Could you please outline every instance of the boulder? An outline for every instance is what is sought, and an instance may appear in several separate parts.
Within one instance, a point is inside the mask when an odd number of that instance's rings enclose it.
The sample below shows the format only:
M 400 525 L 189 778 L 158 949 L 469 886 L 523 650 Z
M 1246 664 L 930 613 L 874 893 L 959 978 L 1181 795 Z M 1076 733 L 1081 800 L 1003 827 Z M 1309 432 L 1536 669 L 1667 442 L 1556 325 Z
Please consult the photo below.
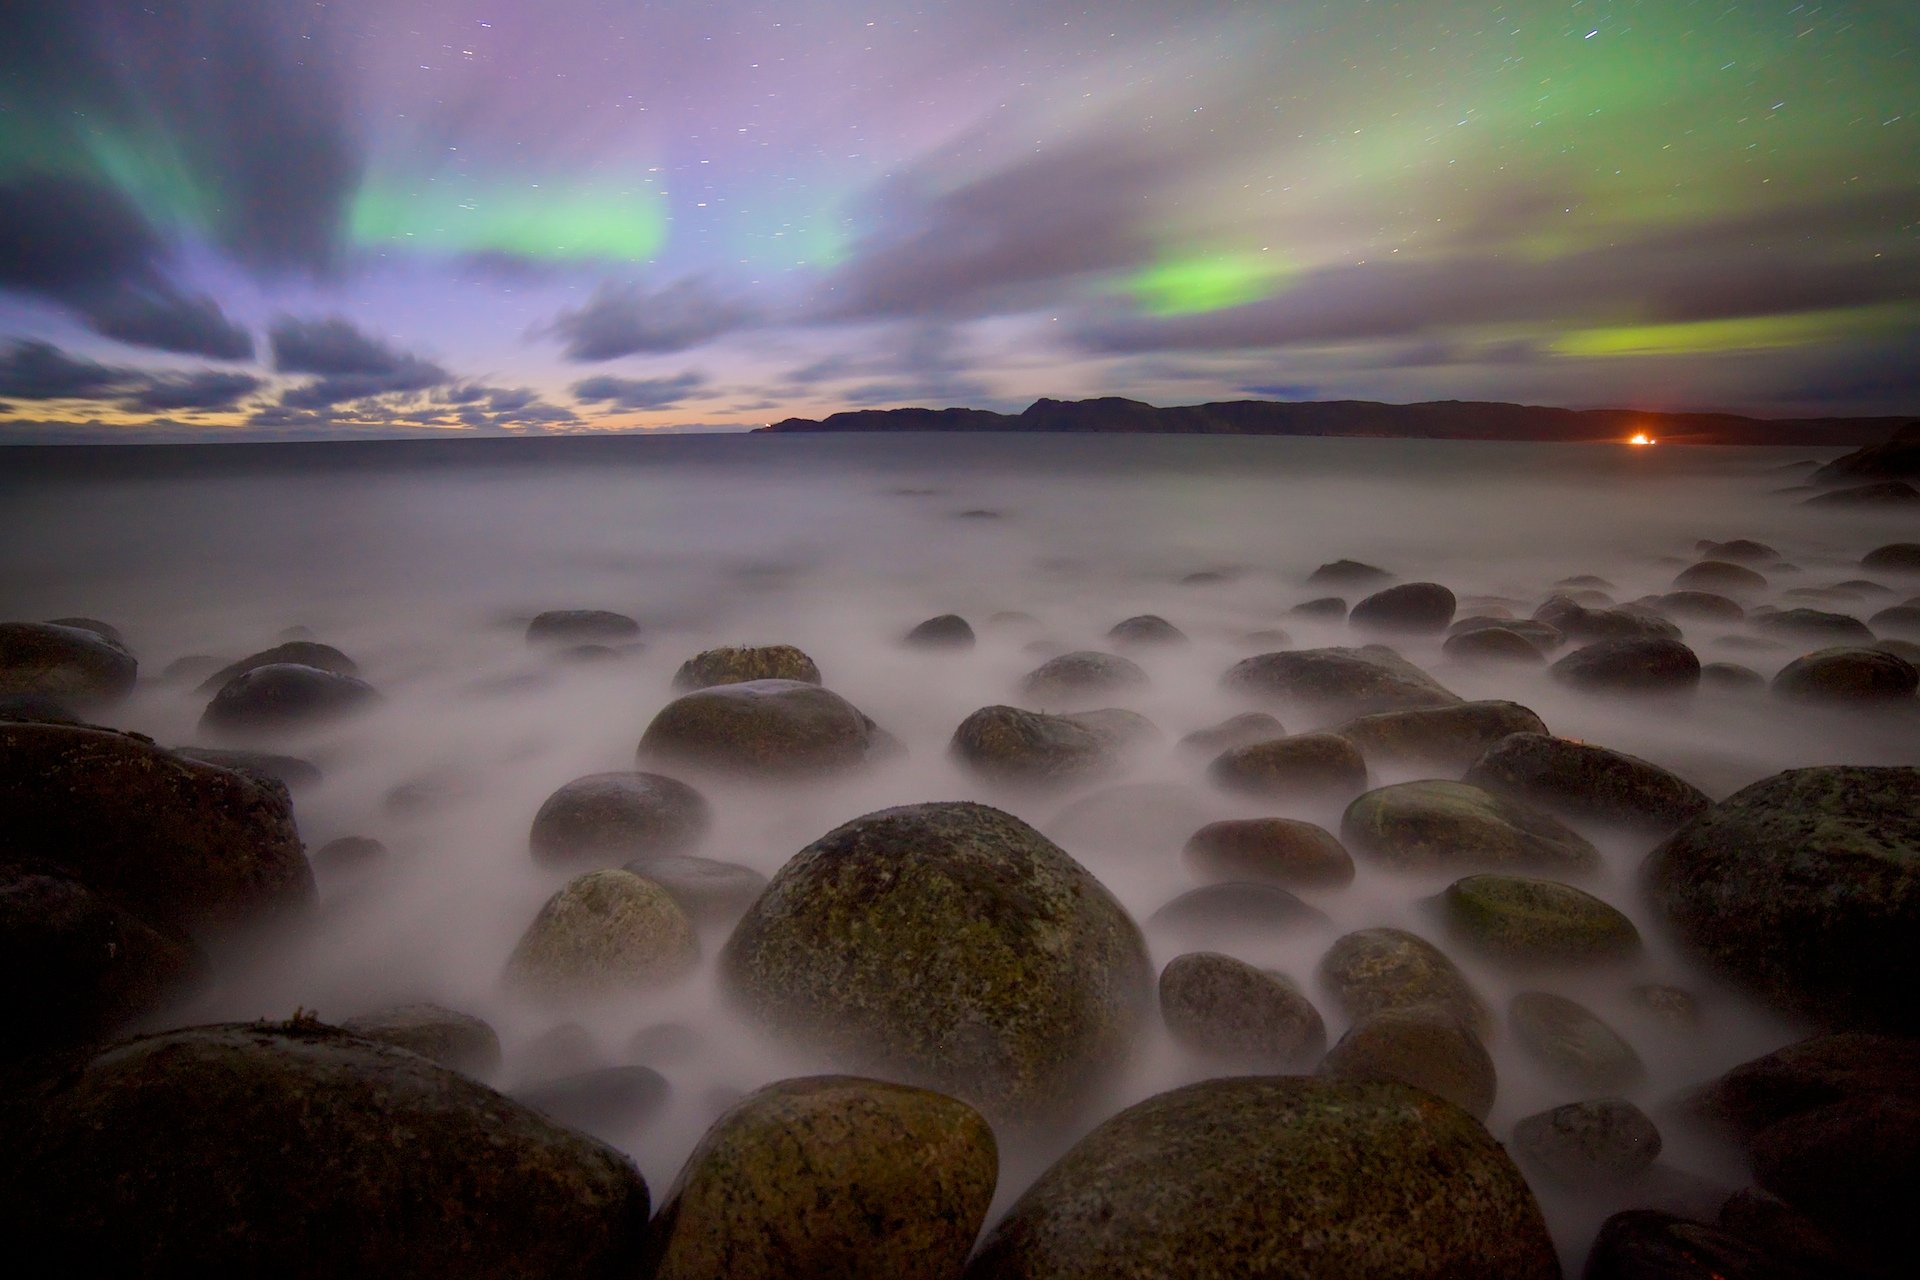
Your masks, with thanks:
M 256 780 L 278 783 L 291 790 L 312 785 L 322 780 L 322 773 L 318 766 L 303 758 L 259 750 L 211 748 L 185 746 L 173 748 L 175 754 L 199 762 L 235 771 Z
M 1394 575 L 1385 570 L 1369 564 L 1345 559 L 1319 565 L 1306 579 L 1307 585 L 1322 585 L 1338 587 L 1364 586 L 1390 580 Z
M 1727 541 L 1704 540 L 1696 544 L 1696 551 L 1707 559 L 1744 564 L 1770 564 L 1781 560 L 1780 552 L 1771 546 L 1753 539 L 1740 538 Z
M 1358 1022 L 1386 1011 L 1435 1005 L 1483 1037 L 1493 1029 L 1489 1012 L 1460 971 L 1440 950 L 1420 937 L 1396 928 L 1371 928 L 1348 934 L 1336 941 L 1320 962 L 1319 978 L 1351 1021 Z
M 1744 1141 L 1792 1117 L 1862 1098 L 1895 1097 L 1920 1104 L 1920 1038 L 1842 1031 L 1808 1038 L 1733 1068 L 1701 1089 L 1691 1101 L 1692 1109 Z
M 1500 739 L 1469 767 L 1462 780 L 1492 793 L 1547 808 L 1571 817 L 1661 832 L 1669 831 L 1709 808 L 1713 801 L 1703 792 L 1664 768 L 1633 756 L 1583 742 L 1553 737 L 1543 732 L 1525 732 Z
M 1886 441 L 1860 447 L 1818 468 L 1809 478 L 1816 483 L 1834 483 L 1865 478 L 1889 479 L 1920 476 L 1920 423 L 1910 423 L 1896 430 Z
M 1070 1277 L 1184 1280 L 1264 1276 L 1389 1276 L 1409 1280 L 1472 1276 L 1482 1280 L 1558 1280 L 1559 1263 L 1536 1201 L 1504 1151 L 1470 1115 L 1435 1096 L 1401 1085 L 1280 1076 L 1211 1079 L 1152 1097 L 1107 1120 L 1050 1167 L 989 1234 L 966 1273 L 969 1280 L 1066 1280 Z
M 1555 1077 L 1580 1088 L 1611 1092 L 1634 1087 L 1643 1081 L 1646 1070 L 1637 1052 L 1612 1028 L 1580 1003 L 1549 992 L 1530 991 L 1517 994 L 1509 1004 L 1509 1021 L 1518 1043 L 1537 1063 Z
M 1920 605 L 1908 603 L 1886 607 L 1873 614 L 1868 620 L 1870 627 L 1878 634 L 1915 639 L 1920 639 Z
M 47 624 L 88 631 L 115 645 L 125 648 L 126 642 L 123 634 L 116 626 L 98 619 L 80 616 L 66 616 L 46 620 Z
M 1345 600 L 1339 597 L 1318 597 L 1294 605 L 1287 611 L 1291 615 L 1304 618 L 1334 621 L 1343 620 L 1347 613 L 1347 605 Z
M 1803 1267 L 1715 1227 L 1658 1210 L 1635 1209 L 1616 1213 L 1604 1222 L 1589 1254 L 1581 1280 L 1845 1280 L 1826 1270 Z
M 1412 870 L 1448 868 L 1474 869 L 1588 871 L 1600 866 L 1600 857 L 1593 845 L 1550 814 L 1526 802 L 1505 798 L 1469 784 L 1439 780 L 1422 780 L 1383 787 L 1365 793 L 1349 805 L 1342 818 L 1341 837 L 1348 850 L 1396 868 Z
M 1737 602 L 1724 595 L 1702 590 L 1678 590 L 1655 597 L 1651 604 L 1665 614 L 1694 620 L 1727 623 L 1740 622 L 1746 615 L 1746 610 Z
M 641 761 L 675 762 L 718 772 L 760 777 L 799 778 L 848 770 L 866 763 L 882 746 L 873 722 L 843 697 L 817 685 L 796 680 L 764 679 L 709 687 L 678 696 L 655 715 L 640 740 L 638 754 Z
M 415 1002 L 380 1009 L 345 1019 L 339 1024 L 341 1029 L 357 1037 L 415 1052 L 448 1068 L 484 1080 L 501 1064 L 501 1046 L 495 1030 L 484 1019 L 430 1002 Z
M 1471 629 L 1449 636 L 1442 646 L 1442 654 L 1457 662 L 1476 665 L 1483 664 L 1510 663 L 1533 666 L 1545 666 L 1546 658 L 1540 647 L 1522 633 L 1510 628 L 1489 626 Z
M 1234 716 L 1216 725 L 1190 733 L 1180 739 L 1179 747 L 1212 758 L 1227 749 L 1283 736 L 1286 732 L 1278 719 L 1264 712 L 1251 712 Z
M 1187 644 L 1190 640 L 1186 634 L 1162 617 L 1148 614 L 1128 618 L 1114 625 L 1107 633 L 1107 638 L 1118 645 L 1143 647 Z
M 975 632 L 965 619 L 955 614 L 943 614 L 925 620 L 917 624 L 904 635 L 902 642 L 911 647 L 934 649 L 952 649 L 971 648 L 976 642 Z
M 785 680 L 817 685 L 822 684 L 822 677 L 813 659 L 791 644 L 753 647 L 724 647 L 704 651 L 683 663 L 676 673 L 673 684 L 676 690 L 688 692 L 720 685 L 740 684 L 763 680 Z
M 1440 1097 L 1483 1122 L 1491 1109 L 1497 1092 L 1496 1070 L 1491 1058 L 1474 1031 L 1446 1010 L 1435 1005 L 1384 1010 L 1355 1022 L 1321 1061 L 1318 1074 L 1333 1079 L 1398 1082 Z
M 967 717 L 956 730 L 950 744 L 950 753 L 979 775 L 998 783 L 1042 787 L 1060 786 L 1093 779 L 1116 770 L 1124 743 L 1111 732 L 1085 722 L 1084 717 L 1053 715 L 1000 705 L 981 708 Z
M 1636 607 L 1590 608 L 1565 595 L 1554 595 L 1535 611 L 1533 621 L 1551 627 L 1569 639 L 1585 643 L 1606 640 L 1661 639 L 1679 640 L 1681 633 L 1677 626 L 1651 610 Z
M 1641 1109 L 1622 1097 L 1602 1097 L 1563 1105 L 1522 1118 L 1513 1127 L 1513 1145 L 1526 1164 L 1539 1168 L 1552 1180 L 1566 1186 L 1581 1189 L 1604 1188 L 1631 1181 L 1650 1167 L 1664 1145 L 1657 1126 Z
M 1920 573 L 1920 543 L 1890 543 L 1868 552 L 1859 563 L 1866 569 L 1906 573 Z
M 1590 644 L 1565 656 L 1553 664 L 1549 672 L 1562 683 L 1590 692 L 1641 694 L 1684 692 L 1697 686 L 1701 666 L 1695 653 L 1678 639 L 1652 638 L 1605 640 Z
M 1920 1033 L 1920 1002 L 1911 998 L 1920 980 L 1920 953 L 1910 944 L 1920 933 L 1920 769 L 1831 766 L 1787 771 L 1753 784 L 1686 824 L 1650 855 L 1644 873 L 1652 901 L 1689 947 L 1720 974 L 1743 985 L 1776 1007 L 1833 1027 Z
M 1916 1194 L 1920 1194 L 1920 1099 L 1872 1093 L 1801 1112 L 1756 1133 L 1747 1145 L 1757 1184 L 1802 1212 L 1834 1238 L 1856 1245 L 1889 1266 L 1910 1267 L 1913 1248 L 1908 1230 Z
M 1227 688 L 1257 696 L 1297 703 L 1317 713 L 1344 719 L 1375 712 L 1452 705 L 1461 699 L 1386 646 L 1370 645 L 1359 648 L 1327 648 L 1265 653 L 1243 660 L 1227 672 L 1223 680 Z
M 324 873 L 355 872 L 379 864 L 391 855 L 385 843 L 373 838 L 360 836 L 343 836 L 330 841 L 313 852 L 310 858 L 313 869 Z
M 1125 1056 L 1144 1011 L 1152 975 L 1143 939 L 1124 909 L 1085 869 L 1031 827 L 998 810 L 974 803 L 931 803 L 881 810 L 841 826 L 794 855 L 739 924 L 720 957 L 723 983 L 750 1013 L 800 1039 L 965 1097 L 993 1114 L 1030 1118 L 1072 1101 Z
M 1679 573 L 1671 582 L 1675 590 L 1738 596 L 1742 595 L 1751 596 L 1767 590 L 1768 583 L 1765 576 L 1749 568 L 1722 560 L 1708 559 L 1695 564 Z
M 379 702 L 381 697 L 372 686 L 354 676 L 341 675 L 302 665 L 281 663 L 258 666 L 227 681 L 210 701 L 199 723 L 203 729 L 232 732 L 270 732 L 300 729 L 327 722 Z
M 177 756 L 138 736 L 89 727 L 0 723 L 0 811 L 7 815 L 6 841 L 13 856 L 42 859 L 68 872 L 72 878 L 162 928 L 184 932 L 198 939 L 271 913 L 304 905 L 313 897 L 313 882 L 285 788 Z
M 1475 615 L 1459 619 L 1449 628 L 1449 639 L 1482 631 L 1506 632 L 1526 640 L 1538 651 L 1544 654 L 1564 643 L 1566 636 L 1559 628 L 1538 619 L 1520 619 L 1508 617 L 1502 612 Z
M 1359 750 L 1348 739 L 1331 733 L 1307 733 L 1231 748 L 1214 759 L 1208 767 L 1209 778 L 1222 787 L 1239 793 L 1273 799 L 1301 798 L 1326 793 L 1344 797 L 1367 787 L 1367 765 Z
M 131 691 L 137 676 L 138 662 L 124 647 L 90 630 L 47 623 L 0 622 L 0 695 L 42 695 L 72 706 L 107 706 L 123 699 Z
M 1449 772 L 1464 769 L 1494 744 L 1513 734 L 1547 734 L 1546 726 L 1532 710 L 1512 701 L 1493 700 L 1464 702 L 1449 706 L 1373 714 L 1347 721 L 1331 731 L 1356 745 L 1369 763 L 1420 767 Z
M 731 863 L 692 856 L 663 856 L 633 860 L 625 864 L 625 869 L 665 888 L 695 924 L 730 925 L 749 908 L 769 882 L 766 876 L 751 868 Z
M 1905 507 L 1920 505 L 1920 489 L 1902 480 L 1889 480 L 1870 484 L 1841 488 L 1805 499 L 1798 505 L 1828 507 Z
M 1285 888 L 1263 881 L 1216 883 L 1189 890 L 1161 907 L 1147 920 L 1150 926 L 1196 937 L 1215 938 L 1232 935 L 1268 940 L 1299 928 L 1327 924 L 1327 917 Z
M 1145 671 L 1130 660 L 1116 655 L 1087 650 L 1066 653 L 1050 659 L 1021 679 L 1021 690 L 1026 697 L 1041 702 L 1066 702 L 1105 698 L 1144 686 L 1149 681 Z
M 347 655 L 332 645 L 304 640 L 293 640 L 268 648 L 217 669 L 200 682 L 196 691 L 203 694 L 216 693 L 233 679 L 263 666 L 283 664 L 300 665 L 342 676 L 358 676 L 360 667 Z
M 698 947 L 689 918 L 663 887 L 623 869 L 593 871 L 575 878 L 548 900 L 514 949 L 508 963 L 509 979 L 527 990 L 555 995 L 586 994 L 657 987 L 678 979 L 698 964 Z
M 76 725 L 83 723 L 79 716 L 64 703 L 49 695 L 33 693 L 0 694 L 0 721 Z
M 1743 665 L 1730 662 L 1703 663 L 1701 670 L 1701 682 L 1703 686 L 1730 692 L 1755 690 L 1767 687 L 1767 680 L 1756 671 Z
M 1756 630 L 1764 634 L 1791 641 L 1828 641 L 1836 643 L 1871 644 L 1875 638 L 1873 631 L 1867 625 L 1851 615 L 1808 608 L 1793 608 L 1784 610 L 1757 610 L 1749 615 L 1748 622 Z
M 1498 959 L 1530 963 L 1580 963 L 1607 960 L 1633 954 L 1640 949 L 1640 935 L 1630 920 L 1616 909 L 1577 888 L 1554 881 L 1515 876 L 1483 874 L 1457 880 L 1440 895 L 1440 904 L 1450 928 L 1470 945 Z
M 948 1280 L 959 1275 L 992 1199 L 998 1166 L 996 1142 L 985 1120 L 968 1105 L 937 1092 L 843 1075 L 777 1081 L 750 1096 L 717 1120 L 690 1155 L 650 1232 L 644 1274 L 658 1280 Z
M 19 1257 L 53 1259 L 72 1275 L 195 1275 L 484 1277 L 623 1274 L 638 1255 L 649 1211 L 646 1185 L 627 1158 L 421 1056 L 310 1022 L 200 1026 L 133 1040 L 111 1048 L 49 1091 L 0 1175 L 0 1218 Z
M 526 633 L 527 643 L 544 645 L 557 644 L 606 643 L 634 640 L 639 636 L 641 629 L 637 621 L 620 613 L 602 610 L 556 610 L 539 613 L 529 621 Z
M 1348 615 L 1348 622 L 1357 628 L 1417 634 L 1436 634 L 1445 631 L 1453 619 L 1457 599 L 1451 590 L 1437 583 L 1415 582 L 1392 586 L 1364 598 L 1354 605 Z
M 1279 817 L 1217 821 L 1200 828 L 1187 840 L 1183 852 L 1189 866 L 1211 879 L 1267 882 L 1297 888 L 1339 888 L 1351 883 L 1354 875 L 1353 859 L 1335 836 L 1315 824 Z
M 1820 649 L 1794 660 L 1777 673 L 1770 687 L 1775 695 L 1796 701 L 1844 706 L 1911 704 L 1920 681 L 1920 671 L 1906 659 L 1879 649 L 1844 645 Z
M 628 859 L 678 853 L 696 843 L 711 823 L 711 806 L 693 787 L 664 775 L 640 772 L 610 772 L 588 775 L 566 783 L 545 800 L 532 821 L 529 842 L 535 860 L 548 864 L 595 863 L 606 865 Z
M 1176 1041 L 1198 1054 L 1249 1069 L 1279 1072 L 1317 1057 L 1325 1047 L 1325 1029 L 1321 1015 L 1289 979 L 1216 952 L 1194 952 L 1178 956 L 1160 973 L 1159 1004 L 1163 1020 Z

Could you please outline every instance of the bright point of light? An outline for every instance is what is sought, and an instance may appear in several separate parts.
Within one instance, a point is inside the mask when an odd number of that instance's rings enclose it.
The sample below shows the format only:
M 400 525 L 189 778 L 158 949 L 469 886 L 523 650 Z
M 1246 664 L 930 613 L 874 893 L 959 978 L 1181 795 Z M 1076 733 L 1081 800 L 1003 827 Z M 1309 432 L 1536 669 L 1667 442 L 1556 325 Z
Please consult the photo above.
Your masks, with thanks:
M 1640 432 L 1635 434 L 1629 439 L 1628 443 L 1635 446 L 1649 446 L 1656 443 L 1654 438 L 1644 432 Z

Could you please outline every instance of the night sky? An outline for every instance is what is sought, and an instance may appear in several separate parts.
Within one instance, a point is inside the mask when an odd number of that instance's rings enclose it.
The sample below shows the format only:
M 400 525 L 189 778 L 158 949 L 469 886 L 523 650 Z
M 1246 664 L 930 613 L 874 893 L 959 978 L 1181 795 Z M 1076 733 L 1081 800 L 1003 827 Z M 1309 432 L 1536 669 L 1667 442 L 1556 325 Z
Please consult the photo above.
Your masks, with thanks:
M 1568 405 L 1846 414 L 1920 411 L 1920 5 L 1910 0 L 1521 0 L 1264 0 L 645 3 L 640 0 L 0 0 L 0 440 L 338 435 L 744 425 L 853 407 L 922 404 L 1017 409 L 1039 396 L 1127 395 L 1167 405 L 1231 398 L 1494 399 Z

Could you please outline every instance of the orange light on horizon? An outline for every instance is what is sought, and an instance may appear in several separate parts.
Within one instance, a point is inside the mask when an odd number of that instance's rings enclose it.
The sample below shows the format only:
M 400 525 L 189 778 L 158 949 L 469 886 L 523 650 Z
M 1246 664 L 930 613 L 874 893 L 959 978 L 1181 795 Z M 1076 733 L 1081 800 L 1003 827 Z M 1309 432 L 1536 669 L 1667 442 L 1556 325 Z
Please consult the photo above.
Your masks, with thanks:
M 1655 444 L 1656 440 L 1645 432 L 1638 432 L 1629 439 L 1628 444 L 1635 446 L 1649 446 Z

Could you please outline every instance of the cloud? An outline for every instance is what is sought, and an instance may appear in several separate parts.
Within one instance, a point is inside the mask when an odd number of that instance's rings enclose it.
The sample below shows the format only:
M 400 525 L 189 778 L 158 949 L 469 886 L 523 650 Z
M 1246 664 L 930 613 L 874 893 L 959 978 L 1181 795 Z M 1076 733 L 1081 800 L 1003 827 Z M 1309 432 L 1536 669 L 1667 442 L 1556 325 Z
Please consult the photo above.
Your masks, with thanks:
M 344 318 L 300 319 L 284 316 L 273 324 L 268 333 L 277 372 L 317 375 L 313 381 L 284 391 L 280 402 L 289 408 L 315 410 L 370 397 L 427 390 L 454 380 L 440 365 L 397 349 L 368 335 Z
M 610 376 L 599 376 L 576 382 L 571 389 L 575 398 L 585 403 L 605 402 L 609 408 L 621 410 L 646 410 L 672 407 L 706 384 L 705 376 L 697 372 L 689 371 L 672 377 L 645 379 L 629 379 Z
M 603 283 L 584 307 L 562 312 L 544 331 L 561 337 L 566 358 L 579 362 L 597 362 L 640 353 L 659 354 L 685 351 L 753 321 L 751 310 L 718 294 L 702 281 L 689 277 L 650 294 L 635 284 Z
M 174 375 L 152 375 L 139 387 L 125 394 L 117 403 L 128 412 L 165 412 L 190 410 L 207 412 L 228 411 L 236 408 L 241 402 L 261 389 L 264 380 L 251 375 L 215 370 L 208 370 L 197 373 Z
M 159 372 L 105 365 L 87 358 L 74 357 L 43 341 L 21 340 L 0 354 L 0 394 L 27 401 L 73 400 L 111 402 L 126 412 L 228 411 L 261 389 L 264 381 L 251 375 L 211 369 L 189 372 Z

